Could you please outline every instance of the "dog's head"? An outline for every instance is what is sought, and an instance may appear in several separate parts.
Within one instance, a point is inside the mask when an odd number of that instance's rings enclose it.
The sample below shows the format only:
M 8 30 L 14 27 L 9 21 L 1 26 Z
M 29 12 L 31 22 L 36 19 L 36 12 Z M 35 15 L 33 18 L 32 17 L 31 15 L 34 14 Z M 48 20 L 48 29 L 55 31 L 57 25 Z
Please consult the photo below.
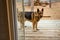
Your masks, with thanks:
M 37 12 L 40 18 L 44 16 L 43 15 L 44 10 L 43 7 L 40 11 L 37 7 Z

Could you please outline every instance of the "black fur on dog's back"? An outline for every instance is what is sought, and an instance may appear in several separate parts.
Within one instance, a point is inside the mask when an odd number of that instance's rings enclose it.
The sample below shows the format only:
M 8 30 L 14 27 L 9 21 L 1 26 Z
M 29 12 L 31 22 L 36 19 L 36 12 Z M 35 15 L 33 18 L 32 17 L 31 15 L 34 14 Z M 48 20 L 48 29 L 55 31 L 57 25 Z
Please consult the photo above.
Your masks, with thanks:
M 25 18 L 29 20 L 32 20 L 32 16 L 31 16 L 33 12 L 25 12 Z
M 33 19 L 32 18 L 31 16 L 33 12 L 24 12 L 25 15 L 25 18 L 29 20 Z M 22 14 L 23 12 L 19 12 Z

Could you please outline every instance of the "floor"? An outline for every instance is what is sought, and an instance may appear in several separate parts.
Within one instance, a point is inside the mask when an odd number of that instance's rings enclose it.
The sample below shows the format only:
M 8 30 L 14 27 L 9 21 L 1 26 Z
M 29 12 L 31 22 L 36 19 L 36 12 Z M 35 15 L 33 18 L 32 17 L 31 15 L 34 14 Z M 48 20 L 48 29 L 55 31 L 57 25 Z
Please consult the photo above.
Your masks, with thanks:
M 19 29 L 19 26 L 18 28 L 19 32 L 18 30 L 19 40 L 23 39 L 22 40 L 24 39 L 24 35 L 25 35 L 25 40 L 60 40 L 60 20 L 41 20 L 40 22 L 39 20 L 38 27 L 39 31 L 35 32 L 33 32 L 32 27 L 32 23 L 30 22 L 29 21 L 27 25 L 27 22 L 25 26 L 28 26 L 26 27 L 25 28 L 25 32 Z M 28 25 L 29 24 L 31 25 Z M 24 33 L 25 33 L 26 34 L 24 34 Z

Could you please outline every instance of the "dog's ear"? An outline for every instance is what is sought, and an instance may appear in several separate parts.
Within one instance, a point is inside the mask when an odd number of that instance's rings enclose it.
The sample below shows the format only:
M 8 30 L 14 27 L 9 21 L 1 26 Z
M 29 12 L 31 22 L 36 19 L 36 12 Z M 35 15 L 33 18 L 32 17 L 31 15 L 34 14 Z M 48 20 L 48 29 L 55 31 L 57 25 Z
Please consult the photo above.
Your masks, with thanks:
M 43 13 L 44 9 L 44 8 L 42 8 L 41 10 Z
M 42 14 L 44 12 L 44 8 L 42 8 L 41 11 Z
M 40 11 L 37 7 L 37 12 L 39 12 Z

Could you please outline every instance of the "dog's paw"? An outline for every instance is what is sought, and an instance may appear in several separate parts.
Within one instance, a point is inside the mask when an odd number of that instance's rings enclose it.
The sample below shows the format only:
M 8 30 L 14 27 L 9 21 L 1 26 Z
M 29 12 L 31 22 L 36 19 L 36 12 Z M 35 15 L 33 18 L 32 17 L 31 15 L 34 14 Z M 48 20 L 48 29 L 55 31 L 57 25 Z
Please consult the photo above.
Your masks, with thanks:
M 33 29 L 33 32 L 37 32 L 36 28 L 34 31 Z
M 38 31 L 40 29 L 35 29 Z

